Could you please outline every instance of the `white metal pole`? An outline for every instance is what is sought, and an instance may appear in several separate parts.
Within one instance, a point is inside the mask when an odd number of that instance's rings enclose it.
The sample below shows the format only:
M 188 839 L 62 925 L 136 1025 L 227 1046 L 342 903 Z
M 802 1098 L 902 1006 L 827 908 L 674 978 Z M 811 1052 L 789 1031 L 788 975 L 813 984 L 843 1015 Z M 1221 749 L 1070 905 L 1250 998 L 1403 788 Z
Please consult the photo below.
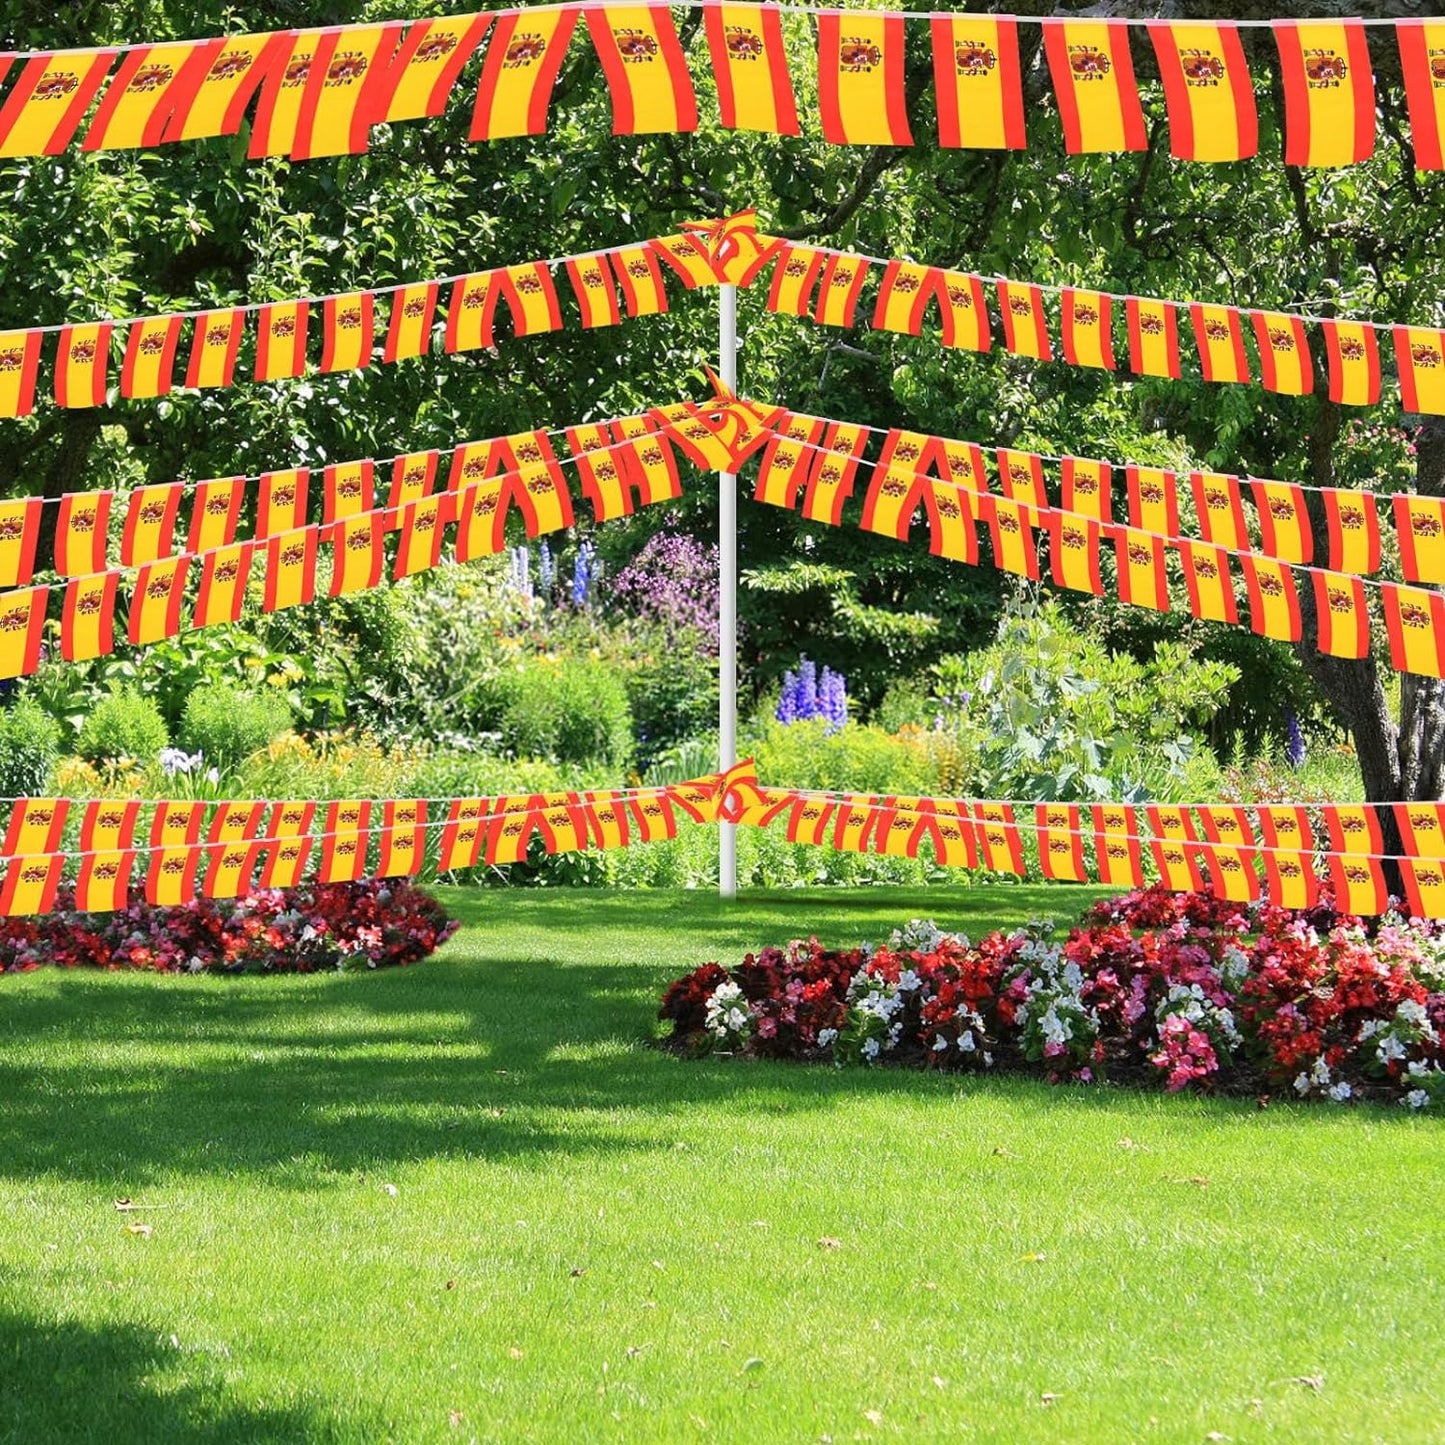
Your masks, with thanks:
M 735 474 L 724 472 L 719 475 L 719 766 L 724 772 L 737 762 L 737 494 Z M 737 287 L 726 283 L 720 287 L 719 378 L 728 388 L 737 389 Z M 722 899 L 735 898 L 737 889 L 737 855 L 736 824 L 721 823 L 719 841 L 719 889 Z

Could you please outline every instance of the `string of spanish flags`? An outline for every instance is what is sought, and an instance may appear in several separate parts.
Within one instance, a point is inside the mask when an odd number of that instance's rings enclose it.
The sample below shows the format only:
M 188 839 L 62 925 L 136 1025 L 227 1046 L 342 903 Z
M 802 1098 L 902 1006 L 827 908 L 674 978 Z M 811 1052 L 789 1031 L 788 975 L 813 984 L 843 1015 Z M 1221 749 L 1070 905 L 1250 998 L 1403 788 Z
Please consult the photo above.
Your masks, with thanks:
M 91 49 L 0 55 L 0 76 L 21 62 L 0 106 L 0 158 L 59 154 L 84 130 L 83 151 L 124 149 L 236 134 L 250 118 L 250 156 L 301 159 L 366 151 L 372 127 L 441 115 L 472 56 L 482 53 L 468 138 L 479 141 L 545 133 L 556 81 L 581 18 L 609 89 L 615 135 L 696 131 L 700 116 L 686 45 L 668 4 L 538 6 L 451 16 Z M 683 11 L 701 10 L 702 63 L 714 78 L 721 126 L 790 136 L 801 131 L 784 15 L 811 18 L 818 117 L 823 138 L 833 144 L 909 146 L 915 141 L 905 103 L 905 54 L 910 26 L 929 26 L 939 145 L 952 148 L 1023 149 L 1027 125 L 1019 25 L 1040 25 L 1044 58 L 1069 153 L 1146 150 L 1148 128 L 1130 40 L 1141 30 L 1159 75 L 1173 156 L 1194 161 L 1241 161 L 1259 151 L 1259 112 L 1242 32 L 1260 24 L 941 14 L 678 0 Z M 1369 159 L 1376 139 L 1375 88 L 1366 27 L 1388 25 L 1396 35 L 1417 168 L 1445 169 L 1445 21 L 1295 20 L 1268 20 L 1284 102 L 1284 161 L 1289 165 L 1341 167 Z
M 438 328 L 447 354 L 491 348 L 501 336 L 523 337 L 562 330 L 565 315 L 553 272 L 567 274 L 581 327 L 587 330 L 669 310 L 665 273 L 688 290 L 725 283 L 747 287 L 766 280 L 768 309 L 847 329 L 858 322 L 864 290 L 878 273 L 871 328 L 918 336 L 934 315 L 944 347 L 983 353 L 991 352 L 996 329 L 986 292 L 994 292 L 1004 348 L 1016 356 L 1111 371 L 1118 370 L 1114 320 L 1122 309 L 1129 369 L 1136 375 L 1178 379 L 1184 375 L 1183 323 L 1187 319 L 1200 377 L 1208 383 L 1258 384 L 1281 395 L 1306 395 L 1315 389 L 1315 364 L 1307 329 L 1317 327 L 1323 340 L 1329 397 L 1346 406 L 1374 406 L 1383 395 L 1382 340 L 1387 338 L 1406 413 L 1445 414 L 1445 328 L 1183 301 L 1009 279 L 785 241 L 758 231 L 752 211 L 719 221 L 699 223 L 677 234 L 588 253 L 331 296 L 0 332 L 0 417 L 26 416 L 34 409 L 46 337 L 57 336 L 50 358 L 53 400 L 62 407 L 103 406 L 113 382 L 114 350 L 121 349 L 119 395 L 137 400 L 168 395 L 178 384 L 193 389 L 230 386 L 242 375 L 261 383 L 299 377 L 311 366 L 313 332 L 319 333 L 318 369 L 329 374 L 425 355 Z M 1058 297 L 1058 346 L 1046 300 Z M 1253 337 L 1258 362 L 1252 365 L 1246 338 Z
M 525 862 L 536 848 L 547 854 L 617 848 L 676 837 L 682 821 L 766 827 L 780 819 L 789 842 L 885 856 L 930 857 L 937 865 L 1025 877 L 1032 852 L 1049 880 L 1141 888 L 1150 871 L 1173 890 L 1212 891 L 1225 899 L 1307 909 L 1318 901 L 1321 880 L 1329 882 L 1340 910 L 1360 915 L 1382 914 L 1390 903 L 1384 863 L 1397 863 L 1413 913 L 1445 917 L 1445 803 L 1300 806 L 1062 804 L 849 794 L 763 786 L 750 759 L 725 772 L 663 787 L 517 794 L 457 799 L 179 801 L 14 799 L 0 848 L 0 916 L 45 914 L 60 905 L 91 913 L 125 909 L 137 887 L 151 905 L 178 906 L 199 896 L 234 899 L 256 886 L 281 889 L 302 883 L 314 855 L 318 883 L 417 875 L 430 864 L 438 873 Z M 1398 826 L 1406 852 L 1391 856 L 1383 852 L 1382 818 L 1389 813 Z

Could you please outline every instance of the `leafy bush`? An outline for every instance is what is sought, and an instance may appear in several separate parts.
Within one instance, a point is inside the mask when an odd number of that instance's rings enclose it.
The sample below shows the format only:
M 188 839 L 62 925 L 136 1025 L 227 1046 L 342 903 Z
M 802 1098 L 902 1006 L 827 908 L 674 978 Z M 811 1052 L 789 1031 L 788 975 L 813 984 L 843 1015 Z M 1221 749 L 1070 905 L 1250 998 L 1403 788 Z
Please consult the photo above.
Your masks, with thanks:
M 408 749 L 386 747 L 367 733 L 323 733 L 309 740 L 288 732 L 246 760 L 239 771 L 236 784 L 237 792 L 254 797 L 329 799 L 414 796 L 403 785 L 414 758 Z
M 718 679 L 716 654 L 707 650 L 702 633 L 680 633 L 671 644 L 661 629 L 639 630 L 640 635 L 628 639 L 632 655 L 620 664 L 636 733 L 638 766 L 645 770 L 669 750 L 698 735 L 716 731 L 718 718 Z
M 59 750 L 60 727 L 40 706 L 31 700 L 23 698 L 0 712 L 0 795 L 11 797 L 37 796 L 46 793 Z
M 928 793 L 936 789 L 938 774 L 928 751 L 914 738 L 895 736 L 875 726 L 850 722 L 835 730 L 828 720 L 816 719 L 786 725 L 774 721 L 764 724 L 750 744 L 761 782 L 771 786 L 881 793 Z
M 624 684 L 608 666 L 590 658 L 553 659 L 541 657 L 514 670 L 501 683 L 501 722 L 505 746 L 519 758 L 544 758 L 563 763 L 597 763 L 620 772 L 630 759 L 633 747 L 632 718 Z
M 127 759 L 146 765 L 154 763 L 170 740 L 166 723 L 156 702 L 133 688 L 115 688 L 98 699 L 81 727 L 76 750 L 80 757 L 93 764 L 114 764 Z
M 180 732 L 180 744 L 203 755 L 206 762 L 227 772 L 286 732 L 291 724 L 291 709 L 285 697 L 275 690 L 257 691 L 242 689 L 224 683 L 198 687 L 186 701 Z

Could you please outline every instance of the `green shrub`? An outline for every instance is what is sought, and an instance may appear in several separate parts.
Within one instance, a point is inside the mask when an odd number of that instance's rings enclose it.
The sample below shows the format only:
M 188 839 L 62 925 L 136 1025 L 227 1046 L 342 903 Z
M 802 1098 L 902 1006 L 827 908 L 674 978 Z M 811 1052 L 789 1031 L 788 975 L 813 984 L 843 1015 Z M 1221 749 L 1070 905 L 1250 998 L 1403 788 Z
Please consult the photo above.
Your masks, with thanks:
M 509 673 L 502 686 L 502 743 L 519 758 L 543 758 L 566 764 L 593 763 L 621 773 L 632 754 L 632 717 L 623 683 L 608 666 L 588 658 L 538 658 Z
M 180 745 L 189 751 L 201 753 L 207 764 L 228 772 L 288 730 L 292 721 L 290 705 L 278 690 L 254 691 L 219 683 L 197 687 L 187 699 L 180 727 Z
M 0 712 L 0 796 L 21 797 L 42 795 L 48 790 L 51 773 L 59 751 L 60 727 L 40 706 L 27 698 Z
M 153 764 L 170 741 L 166 723 L 156 703 L 133 689 L 117 688 L 102 696 L 94 705 L 81 727 L 77 745 L 78 755 L 94 764 L 112 764 L 127 758 L 142 764 Z
M 826 720 L 818 719 L 790 724 L 768 723 L 748 745 L 754 755 L 760 780 L 771 786 L 862 792 L 916 794 L 933 792 L 939 775 L 929 751 L 916 740 L 894 735 L 875 726 L 850 722 L 830 735 Z
M 660 629 L 644 638 L 624 672 L 628 699 L 636 731 L 639 768 L 647 769 L 664 753 L 696 735 L 716 731 L 718 720 L 718 659 L 704 648 L 699 634 L 680 634 L 670 645 Z

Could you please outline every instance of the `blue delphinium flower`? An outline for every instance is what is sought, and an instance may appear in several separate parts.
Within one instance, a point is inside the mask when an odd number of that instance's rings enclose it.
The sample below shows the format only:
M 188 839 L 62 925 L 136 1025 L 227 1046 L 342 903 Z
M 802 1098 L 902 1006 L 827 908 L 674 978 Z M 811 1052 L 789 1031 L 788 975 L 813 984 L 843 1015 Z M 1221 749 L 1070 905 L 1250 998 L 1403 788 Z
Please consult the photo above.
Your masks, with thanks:
M 543 540 L 540 545 L 539 552 L 539 574 L 543 599 L 550 599 L 552 593 L 555 576 L 555 570 L 550 547 L 547 541 Z
M 1303 766 L 1307 758 L 1307 746 L 1298 719 L 1292 710 L 1286 710 L 1286 717 L 1288 733 L 1287 748 L 1287 758 L 1292 768 L 1297 770 Z
M 590 542 L 582 541 L 574 565 L 572 588 L 572 602 L 574 607 L 580 609 L 586 605 L 594 573 L 593 564 L 594 550 Z

